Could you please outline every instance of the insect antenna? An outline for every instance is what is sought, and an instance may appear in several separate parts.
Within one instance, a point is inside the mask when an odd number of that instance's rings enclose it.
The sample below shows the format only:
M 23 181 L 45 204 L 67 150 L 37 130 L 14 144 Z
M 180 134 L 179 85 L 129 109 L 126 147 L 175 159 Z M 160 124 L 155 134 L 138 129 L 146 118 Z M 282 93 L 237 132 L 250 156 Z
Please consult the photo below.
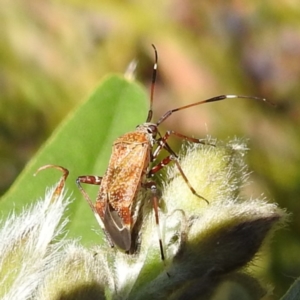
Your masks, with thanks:
M 210 102 L 215 102 L 225 100 L 227 99 L 242 98 L 255 100 L 262 101 L 274 106 L 274 105 L 272 102 L 268 101 L 264 98 L 257 97 L 253 96 L 235 95 L 220 95 L 214 97 L 187 105 L 174 109 L 168 111 L 160 118 L 156 124 L 157 126 L 159 125 L 172 115 L 175 112 L 189 108 L 195 106 Z
M 153 107 L 154 92 L 156 79 L 157 75 L 158 57 L 157 51 L 156 47 L 152 44 L 153 50 L 154 48 L 155 58 L 155 62 L 153 67 L 152 80 L 151 84 L 150 99 L 150 105 L 146 122 L 151 122 L 153 114 L 152 105 Z

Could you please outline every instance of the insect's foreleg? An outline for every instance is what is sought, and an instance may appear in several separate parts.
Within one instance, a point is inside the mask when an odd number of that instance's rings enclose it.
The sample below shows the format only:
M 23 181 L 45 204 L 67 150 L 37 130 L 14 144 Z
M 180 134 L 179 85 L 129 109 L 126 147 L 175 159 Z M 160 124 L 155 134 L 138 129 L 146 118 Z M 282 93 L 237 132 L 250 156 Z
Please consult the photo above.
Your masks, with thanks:
M 104 233 L 109 243 L 110 247 L 114 247 L 114 243 L 112 241 L 110 236 L 107 232 L 105 228 L 104 224 L 101 218 L 96 210 L 94 205 L 91 200 L 87 192 L 83 189 L 81 185 L 82 183 L 94 185 L 100 185 L 103 177 L 88 175 L 86 176 L 79 176 L 76 180 L 77 185 L 81 193 L 89 205 L 93 212 L 95 216 L 95 217 Z
M 160 137 L 157 141 L 157 143 L 158 145 L 153 154 L 153 159 L 155 159 L 159 154 L 162 149 L 164 149 L 176 157 L 177 156 L 173 150 L 170 147 L 167 142 L 167 140 L 171 137 L 169 136 L 174 136 L 184 140 L 189 141 L 193 143 L 196 143 L 205 145 L 216 146 L 200 139 L 187 136 L 172 130 L 168 130 L 165 134 L 165 135 Z
M 172 135 L 184 140 L 186 140 L 195 143 L 207 144 L 206 142 L 201 139 L 195 138 L 188 136 L 185 135 L 172 130 L 168 130 L 162 138 L 165 141 Z

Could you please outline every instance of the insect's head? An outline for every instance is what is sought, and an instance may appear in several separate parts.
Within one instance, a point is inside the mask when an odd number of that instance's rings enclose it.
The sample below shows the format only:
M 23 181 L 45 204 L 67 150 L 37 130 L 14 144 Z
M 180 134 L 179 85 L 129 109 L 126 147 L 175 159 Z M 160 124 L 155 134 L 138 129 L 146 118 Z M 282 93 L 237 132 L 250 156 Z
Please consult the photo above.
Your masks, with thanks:
M 158 128 L 156 124 L 154 123 L 147 122 L 137 126 L 136 129 L 137 131 L 141 131 L 141 132 L 145 133 L 155 139 L 158 133 Z

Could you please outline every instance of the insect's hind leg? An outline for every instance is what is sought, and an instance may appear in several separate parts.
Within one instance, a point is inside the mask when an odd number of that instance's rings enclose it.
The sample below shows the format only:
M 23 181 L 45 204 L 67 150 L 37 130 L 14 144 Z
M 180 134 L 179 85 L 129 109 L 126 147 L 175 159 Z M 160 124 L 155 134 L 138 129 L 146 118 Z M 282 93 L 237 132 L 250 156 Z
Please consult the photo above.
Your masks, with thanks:
M 95 210 L 94 205 L 91 200 L 89 196 L 85 190 L 83 189 L 81 185 L 82 183 L 87 184 L 96 185 L 100 185 L 102 180 L 102 177 L 89 175 L 85 175 L 87 176 L 80 176 L 76 179 L 76 183 L 78 188 L 89 205 L 94 212 Z
M 105 228 L 104 224 L 101 218 L 96 210 L 94 205 L 87 192 L 83 189 L 81 185 L 82 183 L 87 184 L 96 185 L 100 185 L 103 177 L 90 175 L 86 175 L 84 176 L 80 176 L 76 179 L 76 183 L 78 187 L 79 190 L 89 205 L 94 214 L 96 219 L 105 235 L 110 247 L 114 247 L 114 243 L 112 241 L 110 236 L 107 232 Z

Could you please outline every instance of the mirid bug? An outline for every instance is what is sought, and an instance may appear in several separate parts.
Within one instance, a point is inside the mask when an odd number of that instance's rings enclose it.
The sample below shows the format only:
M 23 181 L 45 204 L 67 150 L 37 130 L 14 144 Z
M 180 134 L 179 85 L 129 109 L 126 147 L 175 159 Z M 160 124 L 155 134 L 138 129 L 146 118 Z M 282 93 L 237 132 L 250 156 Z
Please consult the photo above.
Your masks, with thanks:
M 192 193 L 208 203 L 208 200 L 203 197 L 196 192 L 189 182 L 181 167 L 176 154 L 170 147 L 167 142 L 170 136 L 174 136 L 195 143 L 204 143 L 199 139 L 193 138 L 171 130 L 167 131 L 164 135 L 160 134 L 158 127 L 162 123 L 175 112 L 209 102 L 213 102 L 233 98 L 247 98 L 256 100 L 267 101 L 258 97 L 231 95 L 221 95 L 167 111 L 156 123 L 151 123 L 153 113 L 152 109 L 158 61 L 157 49 L 152 45 L 154 49 L 155 57 L 150 95 L 150 106 L 146 122 L 136 127 L 135 131 L 127 133 L 120 137 L 113 143 L 112 152 L 107 169 L 103 177 L 87 175 L 78 177 L 76 182 L 81 192 L 91 208 L 111 247 L 115 245 L 128 253 L 134 253 L 136 248 L 136 230 L 134 230 L 138 220 L 141 216 L 139 211 L 143 204 L 145 194 L 145 190 L 150 190 L 158 233 L 160 250 L 162 260 L 165 259 L 159 226 L 158 205 L 158 198 L 157 183 L 151 177 L 165 166 L 171 162 L 175 163 L 179 172 L 188 186 Z M 87 184 L 100 185 L 95 204 L 92 201 L 81 185 L 83 183 Z M 166 150 L 168 154 L 165 158 L 155 164 L 158 156 L 162 149 Z

